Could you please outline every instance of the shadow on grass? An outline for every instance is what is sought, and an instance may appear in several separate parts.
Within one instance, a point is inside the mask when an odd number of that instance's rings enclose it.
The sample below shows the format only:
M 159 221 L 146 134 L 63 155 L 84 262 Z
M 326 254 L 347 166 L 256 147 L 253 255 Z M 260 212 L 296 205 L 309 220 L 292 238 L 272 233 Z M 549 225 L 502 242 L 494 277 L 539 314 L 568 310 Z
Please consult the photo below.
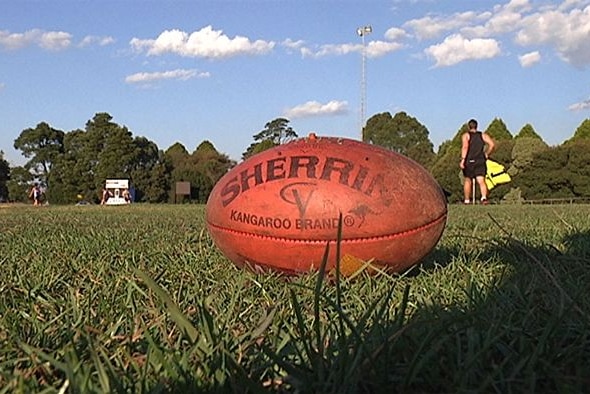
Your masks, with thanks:
M 328 317 L 325 326 L 315 332 L 300 327 L 299 337 L 272 356 L 280 368 L 287 371 L 288 389 L 300 392 L 498 392 L 585 392 L 590 384 L 590 305 L 587 299 L 590 289 L 590 231 L 570 233 L 562 239 L 564 248 L 561 252 L 551 245 L 533 246 L 509 236 L 486 245 L 479 255 L 479 260 L 492 263 L 499 261 L 504 265 L 502 273 L 488 282 L 479 281 L 477 273 L 471 272 L 472 279 L 464 289 L 465 303 L 419 305 L 409 320 L 404 321 L 404 312 L 408 306 L 408 293 L 398 302 L 393 315 L 384 313 L 381 305 L 392 302 L 391 294 L 384 295 L 369 312 L 354 322 L 338 306 L 338 300 L 324 300 L 323 313 Z M 415 278 L 431 271 L 462 263 L 461 249 L 441 247 L 435 250 L 426 260 L 421 269 L 408 272 L 406 276 Z
M 533 246 L 509 236 L 493 243 L 488 243 L 479 255 L 479 260 L 486 262 L 502 261 L 506 266 L 502 274 L 486 285 L 476 281 L 477 273 L 472 274 L 474 279 L 465 289 L 467 303 L 459 305 L 435 305 L 421 306 L 406 325 L 412 327 L 391 344 L 387 356 L 377 366 L 386 365 L 391 368 L 376 369 L 372 379 L 387 376 L 388 380 L 380 383 L 394 386 L 394 391 L 409 392 L 585 392 L 590 382 L 590 304 L 587 296 L 590 292 L 590 232 L 571 232 L 562 239 L 563 251 L 551 245 Z M 436 250 L 427 259 L 420 274 L 461 261 L 462 249 L 442 247 Z

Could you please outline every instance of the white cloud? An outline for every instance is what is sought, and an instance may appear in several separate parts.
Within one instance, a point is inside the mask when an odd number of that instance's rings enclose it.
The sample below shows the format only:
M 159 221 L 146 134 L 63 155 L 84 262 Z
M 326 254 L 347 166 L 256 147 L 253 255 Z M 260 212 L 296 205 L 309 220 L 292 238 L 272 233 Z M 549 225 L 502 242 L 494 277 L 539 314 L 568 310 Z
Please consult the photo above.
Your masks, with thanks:
M 0 82 L 0 91 L 4 89 L 5 87 L 5 83 Z
M 319 46 L 319 48 L 315 50 L 307 47 L 303 47 L 300 49 L 301 53 L 304 57 L 319 57 L 341 55 L 345 55 L 350 53 L 359 52 L 362 50 L 362 44 L 354 44 L 349 43 L 345 44 L 327 44 Z
M 134 38 L 129 42 L 133 49 L 139 52 L 146 51 L 148 55 L 162 55 L 167 53 L 171 53 L 187 57 L 201 57 L 213 59 L 218 59 L 227 58 L 240 55 L 259 55 L 271 52 L 276 43 L 270 41 L 258 40 L 254 41 L 242 36 L 229 37 L 220 30 L 213 30 L 212 26 L 207 26 L 190 34 L 176 29 L 162 32 L 156 39 L 142 39 Z
M 494 39 L 484 39 L 482 38 L 468 39 L 459 34 L 454 34 L 447 37 L 442 43 L 430 46 L 424 50 L 426 54 L 435 59 L 435 67 L 441 67 L 454 65 L 467 60 L 479 60 L 492 58 L 499 55 L 501 51 L 498 41 Z
M 571 111 L 575 111 L 590 110 L 590 99 L 577 103 L 575 103 L 569 106 L 568 109 Z
M 303 57 L 317 57 L 346 55 L 352 53 L 361 53 L 363 49 L 363 45 L 361 43 L 355 44 L 348 43 L 344 44 L 327 44 L 321 46 L 316 50 L 306 47 L 301 47 L 300 50 Z M 384 41 L 371 41 L 367 43 L 365 48 L 367 57 L 372 58 L 379 57 L 398 50 L 404 46 L 400 43 Z
M 84 47 L 96 44 L 100 46 L 104 46 L 112 44 L 116 41 L 114 38 L 110 36 L 102 36 L 104 37 L 90 35 L 85 37 L 82 40 L 79 44 L 80 47 Z
M 281 43 L 284 47 L 296 50 L 298 50 L 304 46 L 305 44 L 306 43 L 302 40 L 299 40 L 295 41 L 291 39 L 286 39 Z
M 7 49 L 18 49 L 30 45 L 34 40 L 34 36 L 38 36 L 39 32 L 38 30 L 31 30 L 24 33 L 11 33 L 4 30 L 0 32 L 0 45 Z
M 60 50 L 68 48 L 71 44 L 72 40 L 72 36 L 70 33 L 62 32 L 43 32 L 38 41 L 39 46 L 45 49 L 50 50 Z
M 403 24 L 403 27 L 413 31 L 415 36 L 420 40 L 424 40 L 436 38 L 448 32 L 457 30 L 480 20 L 489 18 L 491 14 L 489 13 L 478 14 L 472 11 L 462 12 L 446 16 L 428 16 L 421 18 L 408 21 Z
M 200 73 L 193 69 L 189 70 L 185 69 L 178 69 L 174 70 L 161 72 L 153 72 L 149 73 L 147 72 L 137 73 L 130 75 L 125 78 L 126 83 L 134 84 L 132 83 L 144 84 L 160 80 L 167 80 L 171 79 L 180 80 L 186 80 L 197 77 L 202 78 L 208 77 L 211 75 L 207 72 L 202 72 Z
M 0 31 L 0 45 L 7 49 L 14 50 L 22 48 L 31 45 L 36 45 L 44 49 L 57 51 L 68 48 L 71 44 L 72 40 L 72 36 L 70 33 L 59 31 L 52 31 L 46 32 L 39 29 L 33 29 L 22 33 L 11 33 L 7 31 Z
M 380 57 L 389 53 L 394 52 L 402 48 L 403 46 L 402 44 L 394 42 L 378 41 L 372 41 L 367 44 L 366 51 L 367 57 L 372 58 Z
M 299 118 L 319 116 L 330 115 L 337 115 L 346 113 L 348 109 L 348 102 L 333 100 L 325 104 L 320 103 L 316 101 L 309 101 L 303 104 L 285 110 L 285 116 L 292 119 Z
M 521 56 L 519 56 L 519 61 L 522 67 L 530 67 L 537 63 L 541 60 L 541 56 L 539 52 L 538 51 L 534 51 L 525 54 Z
M 522 46 L 537 45 L 548 45 L 554 48 L 562 59 L 568 63 L 578 67 L 582 67 L 590 65 L 590 5 L 583 9 L 573 9 L 568 12 L 563 12 L 559 10 L 549 9 L 529 15 L 522 20 L 521 27 L 516 36 L 516 42 Z
M 590 0 L 564 0 L 539 4 L 530 0 L 511 0 L 503 4 L 498 4 L 487 10 L 476 10 L 446 15 L 428 15 L 424 17 L 407 21 L 401 25 L 410 35 L 419 41 L 436 39 L 444 34 L 449 36 L 444 42 L 428 47 L 425 52 L 437 60 L 437 66 L 451 65 L 467 59 L 492 57 L 500 53 L 500 42 L 510 39 L 523 47 L 538 47 L 531 49 L 531 53 L 541 46 L 552 48 L 562 60 L 577 67 L 583 68 L 590 65 Z M 462 47 L 467 41 L 480 46 L 484 43 L 488 51 L 477 50 L 477 54 L 467 55 Z M 534 55 L 518 58 L 524 67 L 534 64 Z M 489 41 L 479 41 L 475 39 L 483 39 Z
M 403 29 L 395 27 L 392 27 L 385 32 L 384 36 L 387 40 L 392 41 L 394 41 L 404 39 L 408 37 L 408 33 Z

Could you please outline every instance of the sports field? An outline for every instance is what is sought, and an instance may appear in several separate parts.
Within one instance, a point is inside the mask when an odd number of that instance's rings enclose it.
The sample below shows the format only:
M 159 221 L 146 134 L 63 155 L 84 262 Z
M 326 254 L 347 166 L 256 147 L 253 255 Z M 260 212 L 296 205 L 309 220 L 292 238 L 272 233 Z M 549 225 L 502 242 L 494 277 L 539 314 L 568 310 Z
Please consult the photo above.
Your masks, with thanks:
M 590 385 L 590 205 L 450 206 L 448 223 L 442 239 L 422 265 L 400 276 L 359 276 L 339 280 L 314 274 L 294 278 L 256 274 L 237 269 L 214 248 L 204 226 L 204 205 L 138 205 L 115 207 L 87 206 L 10 207 L 0 210 L 0 392 L 257 392 L 261 391 L 342 393 L 351 392 L 586 392 Z

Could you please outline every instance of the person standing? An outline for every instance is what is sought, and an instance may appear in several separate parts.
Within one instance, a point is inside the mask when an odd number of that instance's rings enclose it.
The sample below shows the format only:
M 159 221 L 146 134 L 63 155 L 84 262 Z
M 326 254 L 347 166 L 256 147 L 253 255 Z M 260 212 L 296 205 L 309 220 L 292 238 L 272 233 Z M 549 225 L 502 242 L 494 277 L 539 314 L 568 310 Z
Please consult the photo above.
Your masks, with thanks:
M 41 190 L 38 184 L 34 182 L 34 184 L 30 191 L 29 196 L 33 201 L 33 205 L 36 206 L 40 206 L 41 204 Z
M 473 180 L 474 178 L 479 186 L 482 204 L 488 204 L 488 190 L 485 182 L 485 178 L 487 170 L 486 161 L 494 149 L 495 145 L 494 141 L 489 135 L 478 130 L 478 122 L 474 119 L 468 120 L 468 131 L 462 135 L 462 143 L 460 167 L 462 170 L 464 178 L 464 203 L 468 205 L 471 201 L 471 194 L 473 186 Z M 475 201 L 475 194 L 473 198 Z
M 102 189 L 101 200 L 100 205 L 105 205 L 110 197 L 111 197 L 111 193 L 106 187 Z

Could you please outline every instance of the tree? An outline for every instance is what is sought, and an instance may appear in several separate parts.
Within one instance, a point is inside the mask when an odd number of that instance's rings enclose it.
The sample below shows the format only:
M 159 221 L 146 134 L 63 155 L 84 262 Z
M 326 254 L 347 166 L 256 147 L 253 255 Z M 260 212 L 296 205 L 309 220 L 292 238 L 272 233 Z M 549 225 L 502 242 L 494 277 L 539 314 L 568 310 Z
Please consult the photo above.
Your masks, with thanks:
M 586 140 L 590 140 L 590 119 L 585 119 L 578 127 L 574 133 L 574 135 L 568 140 L 563 143 L 567 144 L 575 142 L 581 140 L 585 139 Z
M 416 118 L 409 116 L 404 112 L 399 112 L 393 117 L 387 112 L 375 115 L 368 120 L 363 131 L 363 141 L 384 147 L 391 150 L 411 158 L 426 167 L 430 167 L 435 158 L 432 142 L 429 139 L 429 132 L 427 128 L 419 122 Z
M 34 128 L 24 129 L 14 142 L 14 148 L 21 151 L 26 158 L 30 158 L 25 167 L 33 172 L 34 175 L 44 184 L 49 187 L 50 183 L 51 168 L 57 157 L 63 153 L 63 148 L 64 132 L 53 128 L 45 122 L 41 122 Z
M 533 155 L 532 162 L 518 174 L 516 186 L 520 187 L 525 198 L 529 200 L 536 199 L 582 197 L 590 197 L 590 140 L 581 139 L 556 147 L 552 147 Z
M 167 202 L 172 183 L 171 178 L 173 167 L 171 163 L 164 154 L 160 150 L 160 157 L 156 165 L 151 168 L 149 175 L 149 183 L 142 188 L 143 194 L 143 201 L 151 203 L 162 203 Z
M 519 173 L 530 165 L 534 159 L 534 156 L 548 149 L 548 145 L 539 138 L 531 137 L 519 137 L 515 139 L 511 157 L 511 165 L 508 170 L 508 173 L 513 177 L 517 176 Z
M 21 202 L 27 202 L 30 186 L 33 182 L 33 176 L 28 169 L 22 166 L 11 168 L 10 174 L 10 178 L 7 182 L 6 185 L 8 192 L 8 197 L 10 201 Z
M 170 173 L 166 174 L 166 169 L 172 167 L 167 165 L 162 151 L 161 153 L 156 144 L 144 137 L 135 137 L 132 142 L 133 151 L 130 153 L 127 171 L 135 189 L 135 201 L 142 202 L 165 202 L 167 193 L 170 188 Z
M 75 130 L 65 134 L 64 139 L 64 153 L 55 160 L 53 171 L 53 179 L 52 186 L 48 191 L 48 198 L 54 203 L 72 203 L 76 201 L 77 195 L 81 195 L 86 199 L 90 201 L 98 201 L 99 197 L 98 189 L 96 190 L 95 180 L 92 166 L 95 165 L 97 152 L 92 153 L 92 149 L 88 147 L 89 141 L 88 136 L 84 130 Z
M 185 161 L 189 154 L 185 147 L 180 143 L 176 142 L 167 149 L 164 153 L 165 156 L 169 158 L 174 166 L 176 166 Z
M 508 129 L 503 121 L 499 118 L 495 118 L 486 129 L 486 133 L 492 137 L 496 141 L 511 140 L 513 139 L 512 135 Z
M 439 147 L 437 155 L 430 168 L 431 173 L 439 183 L 447 195 L 448 202 L 454 202 L 463 201 L 463 176 L 459 166 L 462 144 L 462 135 L 468 131 L 468 126 L 466 121 L 456 132 L 452 139 L 444 141 Z
M 590 197 L 590 138 L 581 138 L 568 145 L 568 160 L 566 168 L 570 181 L 572 193 L 577 197 Z
M 519 132 L 514 138 L 514 139 L 527 138 L 537 139 L 542 141 L 542 137 L 538 135 L 531 124 L 527 123 L 523 127 Z
M 216 182 L 236 164 L 234 161 L 230 160 L 228 156 L 220 153 L 216 150 L 212 143 L 208 141 L 203 141 L 192 154 L 192 158 L 199 174 L 199 178 L 196 187 L 196 196 L 198 201 L 204 203 L 206 202 Z
M 87 122 L 86 127 L 86 131 L 89 143 L 85 148 L 94 150 L 94 155 L 86 158 L 92 163 L 91 167 L 95 180 L 95 184 L 97 191 L 102 187 L 106 179 L 113 178 L 131 178 L 131 172 L 134 167 L 134 162 L 137 158 L 136 153 L 136 148 L 131 132 L 125 127 L 112 122 L 112 116 L 107 113 L 97 113 L 92 120 Z
M 235 164 L 227 155 L 219 153 L 210 141 L 205 140 L 199 144 L 190 155 L 182 145 L 177 143 L 169 148 L 164 154 L 170 161 L 172 165 L 171 176 L 171 184 L 181 181 L 190 182 L 191 186 L 191 193 L 190 198 L 202 203 L 206 202 L 212 189 L 217 181 Z M 169 201 L 174 201 L 175 197 L 175 190 L 172 188 L 169 195 Z
M 495 118 L 488 126 L 485 132 L 495 140 L 495 148 L 491 155 L 491 159 L 502 164 L 507 168 L 510 167 L 512 160 L 512 151 L 514 144 L 514 140 L 512 135 L 501 118 Z M 499 187 L 494 194 L 500 194 L 499 192 L 507 191 L 508 185 L 504 185 L 503 187 Z
M 254 141 L 242 155 L 242 159 L 245 160 L 255 154 L 271 148 L 288 142 L 298 137 L 297 133 L 289 126 L 289 120 L 284 118 L 277 118 L 265 124 L 265 128 L 253 136 Z
M 435 163 L 431 168 L 431 173 L 440 185 L 447 195 L 448 202 L 454 202 L 463 201 L 463 186 L 462 182 L 463 178 L 459 165 L 461 150 L 460 145 L 459 147 L 449 144 L 443 155 L 439 156 Z
M 4 158 L 4 152 L 0 150 L 0 202 L 8 200 L 8 190 L 7 183 L 10 179 L 10 167 L 8 162 Z
M 169 179 L 164 172 L 170 167 L 165 164 L 166 158 L 159 151 L 157 145 L 144 137 L 134 138 L 128 128 L 120 125 L 112 121 L 112 116 L 107 113 L 97 113 L 86 125 L 85 130 L 75 130 L 64 135 L 63 152 L 54 163 L 55 181 L 49 191 L 50 200 L 60 203 L 71 203 L 76 201 L 78 195 L 83 195 L 86 200 L 95 201 L 100 200 L 100 192 L 106 179 L 113 178 L 130 179 L 136 191 L 136 201 L 157 201 L 169 191 Z M 152 177 L 161 177 L 153 180 Z
M 496 142 L 495 148 L 491 155 L 491 159 L 498 162 L 502 164 L 507 168 L 511 167 L 512 161 L 512 153 L 514 145 L 514 140 L 500 140 Z

